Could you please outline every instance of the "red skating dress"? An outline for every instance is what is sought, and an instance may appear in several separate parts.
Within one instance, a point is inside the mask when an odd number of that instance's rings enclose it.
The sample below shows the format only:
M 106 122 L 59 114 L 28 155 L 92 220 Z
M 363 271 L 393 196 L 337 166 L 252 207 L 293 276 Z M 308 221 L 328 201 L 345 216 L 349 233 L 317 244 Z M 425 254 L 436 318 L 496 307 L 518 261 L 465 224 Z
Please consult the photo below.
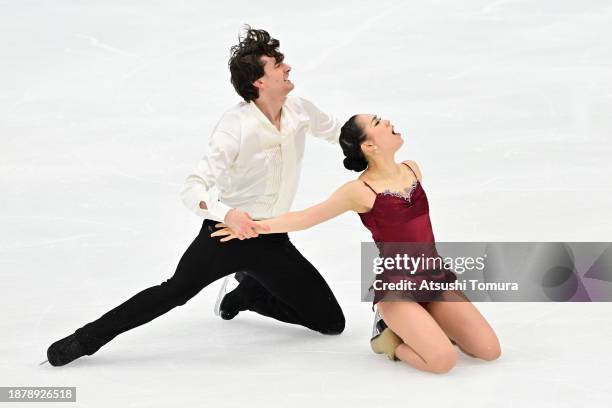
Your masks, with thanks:
M 371 231 L 373 240 L 377 243 L 381 257 L 392 257 L 398 253 L 407 253 L 412 256 L 417 256 L 417 252 L 432 257 L 439 257 L 435 248 L 435 241 L 429 214 L 429 206 L 427 197 L 423 188 L 415 173 L 407 163 L 403 163 L 412 171 L 416 179 L 414 183 L 405 195 L 390 192 L 378 193 L 364 181 L 365 185 L 371 189 L 376 195 L 375 201 L 369 212 L 358 213 L 364 225 Z M 409 280 L 418 285 L 424 280 L 439 282 L 453 282 L 458 278 L 452 271 L 444 268 L 440 269 L 415 268 L 414 274 L 385 271 L 377 278 L 386 283 L 397 283 L 401 280 Z M 398 300 L 398 291 L 374 290 L 374 304 L 382 300 Z M 416 292 L 402 291 L 400 299 L 409 300 L 410 294 Z M 426 295 L 434 299 L 438 293 L 428 291 Z M 418 301 L 423 307 L 427 307 L 428 301 Z M 398 243 L 423 243 L 402 246 Z

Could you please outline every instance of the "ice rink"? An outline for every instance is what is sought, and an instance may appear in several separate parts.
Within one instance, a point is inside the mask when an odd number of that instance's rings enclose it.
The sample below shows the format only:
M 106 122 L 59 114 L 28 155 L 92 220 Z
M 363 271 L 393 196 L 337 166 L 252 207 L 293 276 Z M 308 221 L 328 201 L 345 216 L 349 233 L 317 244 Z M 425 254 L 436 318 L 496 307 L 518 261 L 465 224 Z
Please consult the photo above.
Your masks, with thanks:
M 360 302 L 360 242 L 371 238 L 354 212 L 309 230 L 291 234 L 294 244 L 320 270 L 336 294 L 348 320 L 344 334 L 330 337 L 245 312 L 229 323 L 214 316 L 212 309 L 220 282 L 206 288 L 198 296 L 151 323 L 121 335 L 94 355 L 60 368 L 41 365 L 48 345 L 146 288 L 171 277 L 179 259 L 198 232 L 203 221 L 183 206 L 179 196 L 184 180 L 205 153 L 209 134 L 223 112 L 241 100 L 230 85 L 227 58 L 243 23 L 265 29 L 280 40 L 297 94 L 344 121 L 353 113 L 373 113 L 391 119 L 406 141 L 398 158 L 416 160 L 422 170 L 437 241 L 612 241 L 612 139 L 612 5 L 606 1 L 531 0 L 271 2 L 96 1 L 0 1 L 1 58 L 0 71 L 0 266 L 2 282 L 0 386 L 77 386 L 77 407 L 207 406 L 290 407 L 337 406 L 364 407 L 576 407 L 610 406 L 611 303 L 477 303 L 500 338 L 503 356 L 493 363 L 476 360 L 462 354 L 457 366 L 447 375 L 428 374 L 372 353 L 369 347 L 372 319 L 370 304 Z M 358 175 L 343 169 L 340 147 L 309 139 L 294 210 L 322 201 L 343 183 Z

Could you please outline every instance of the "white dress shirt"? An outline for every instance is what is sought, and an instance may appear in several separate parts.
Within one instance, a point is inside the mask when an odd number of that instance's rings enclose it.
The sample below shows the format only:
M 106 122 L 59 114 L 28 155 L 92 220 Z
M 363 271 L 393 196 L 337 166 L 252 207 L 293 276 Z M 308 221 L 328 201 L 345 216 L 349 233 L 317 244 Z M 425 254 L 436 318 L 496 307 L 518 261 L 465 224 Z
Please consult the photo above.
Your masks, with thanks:
M 202 217 L 222 222 L 230 208 L 236 208 L 247 212 L 254 220 L 274 217 L 289 211 L 297 189 L 307 133 L 337 144 L 341 126 L 335 118 L 322 112 L 308 100 L 298 97 L 287 97 L 281 111 L 280 132 L 253 102 L 242 102 L 224 113 L 211 135 L 207 154 L 200 160 L 192 174 L 187 177 L 181 196 L 183 203 L 196 214 Z M 199 207 L 200 200 L 208 207 L 205 211 Z

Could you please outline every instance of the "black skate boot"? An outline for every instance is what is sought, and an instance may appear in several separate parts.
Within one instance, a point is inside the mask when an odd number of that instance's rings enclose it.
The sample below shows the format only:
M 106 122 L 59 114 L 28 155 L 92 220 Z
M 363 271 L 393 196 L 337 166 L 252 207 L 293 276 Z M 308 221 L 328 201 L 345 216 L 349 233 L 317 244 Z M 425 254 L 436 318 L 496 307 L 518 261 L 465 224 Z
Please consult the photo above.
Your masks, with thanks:
M 48 348 L 47 353 L 48 362 L 53 366 L 63 366 L 85 355 L 89 355 L 92 353 L 87 353 L 83 344 L 76 338 L 75 334 L 72 334 L 64 338 L 55 342 Z

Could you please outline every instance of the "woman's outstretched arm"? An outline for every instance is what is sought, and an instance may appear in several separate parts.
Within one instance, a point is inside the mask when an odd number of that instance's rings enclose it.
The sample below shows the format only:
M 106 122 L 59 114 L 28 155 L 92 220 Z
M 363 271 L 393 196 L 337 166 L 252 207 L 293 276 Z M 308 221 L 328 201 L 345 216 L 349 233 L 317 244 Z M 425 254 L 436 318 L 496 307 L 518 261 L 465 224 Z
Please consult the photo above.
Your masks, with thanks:
M 303 210 L 286 213 L 277 217 L 257 222 L 262 228 L 256 232 L 265 234 L 287 232 L 303 230 L 331 219 L 348 211 L 358 211 L 364 207 L 363 202 L 363 183 L 356 181 L 352 181 L 342 186 L 331 195 L 327 200 Z M 220 241 L 227 241 L 236 237 L 231 230 L 223 224 L 217 224 L 217 226 L 226 227 L 211 234 L 211 236 L 226 236 Z M 270 230 L 263 230 L 266 226 Z

